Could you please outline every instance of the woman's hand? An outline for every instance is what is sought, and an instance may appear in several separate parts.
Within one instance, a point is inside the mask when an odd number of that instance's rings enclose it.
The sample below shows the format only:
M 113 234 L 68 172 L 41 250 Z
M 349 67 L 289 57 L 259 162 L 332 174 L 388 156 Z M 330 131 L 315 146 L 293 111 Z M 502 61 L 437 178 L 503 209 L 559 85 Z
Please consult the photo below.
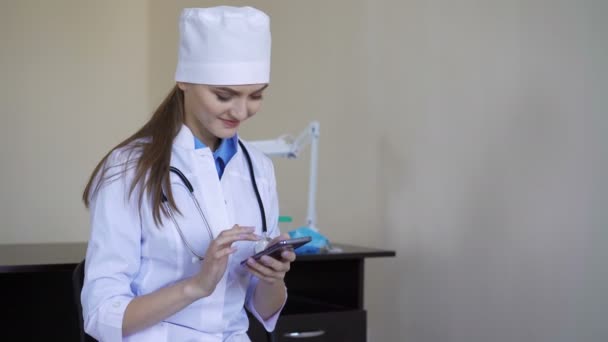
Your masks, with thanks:
M 290 265 L 296 258 L 295 253 L 291 250 L 285 250 L 281 252 L 281 259 L 278 260 L 270 256 L 262 256 L 257 263 L 252 257 L 247 260 L 247 265 L 250 272 L 256 276 L 261 280 L 269 284 L 274 284 L 277 282 L 283 282 L 285 275 L 290 269 Z M 286 240 L 291 237 L 285 233 L 273 239 L 268 245 L 268 247 L 280 240 Z
M 212 241 L 206 252 L 199 271 L 197 275 L 192 278 L 191 286 L 188 287 L 189 295 L 199 298 L 205 297 L 211 295 L 225 272 L 227 267 L 229 256 L 235 252 L 237 248 L 230 246 L 237 241 L 256 241 L 261 238 L 254 234 L 254 227 L 244 227 L 235 225 L 230 229 L 226 230 L 219 234 L 217 238 Z

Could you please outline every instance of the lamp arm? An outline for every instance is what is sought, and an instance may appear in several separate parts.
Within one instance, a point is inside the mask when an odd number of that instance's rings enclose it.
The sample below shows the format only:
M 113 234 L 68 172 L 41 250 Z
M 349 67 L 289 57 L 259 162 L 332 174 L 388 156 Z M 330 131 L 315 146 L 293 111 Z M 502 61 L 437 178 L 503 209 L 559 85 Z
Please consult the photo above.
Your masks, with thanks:
M 302 149 L 307 145 L 311 143 L 311 151 L 308 196 L 308 204 L 306 222 L 307 226 L 316 230 L 316 198 L 317 184 L 318 154 L 318 145 L 320 126 L 319 122 L 313 121 L 300 133 L 296 139 L 291 142 L 283 137 L 272 140 L 267 140 L 251 141 L 250 143 L 259 149 L 269 157 L 279 157 L 292 159 L 297 158 Z

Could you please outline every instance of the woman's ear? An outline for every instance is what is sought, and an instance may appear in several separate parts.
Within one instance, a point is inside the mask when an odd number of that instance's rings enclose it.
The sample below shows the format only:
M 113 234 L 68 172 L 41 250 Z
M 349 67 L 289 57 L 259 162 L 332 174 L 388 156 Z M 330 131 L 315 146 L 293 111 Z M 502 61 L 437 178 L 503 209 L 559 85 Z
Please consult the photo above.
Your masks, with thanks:
M 177 82 L 177 85 L 179 89 L 185 92 L 189 87 L 187 86 L 190 84 L 182 82 Z

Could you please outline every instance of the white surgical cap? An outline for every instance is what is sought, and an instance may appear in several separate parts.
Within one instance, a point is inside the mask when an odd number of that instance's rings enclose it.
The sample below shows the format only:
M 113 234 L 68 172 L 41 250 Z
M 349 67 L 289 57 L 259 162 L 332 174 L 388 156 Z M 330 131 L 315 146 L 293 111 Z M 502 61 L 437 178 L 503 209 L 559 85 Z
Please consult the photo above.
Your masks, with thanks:
M 271 37 L 269 25 L 269 17 L 263 12 L 251 7 L 242 7 L 221 6 L 208 8 L 187 8 L 182 11 L 179 24 L 180 37 L 177 67 L 174 80 L 181 82 L 214 85 L 235 85 L 268 83 L 270 76 L 270 65 Z

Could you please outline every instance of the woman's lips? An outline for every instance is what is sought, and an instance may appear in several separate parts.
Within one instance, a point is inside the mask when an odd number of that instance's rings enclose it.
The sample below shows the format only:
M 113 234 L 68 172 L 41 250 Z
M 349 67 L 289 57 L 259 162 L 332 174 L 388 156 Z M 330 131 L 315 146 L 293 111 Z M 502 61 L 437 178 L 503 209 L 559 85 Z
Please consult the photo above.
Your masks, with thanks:
M 224 127 L 229 128 L 234 128 L 238 127 L 240 122 L 235 120 L 232 120 L 220 119 L 222 122 L 224 126 Z

